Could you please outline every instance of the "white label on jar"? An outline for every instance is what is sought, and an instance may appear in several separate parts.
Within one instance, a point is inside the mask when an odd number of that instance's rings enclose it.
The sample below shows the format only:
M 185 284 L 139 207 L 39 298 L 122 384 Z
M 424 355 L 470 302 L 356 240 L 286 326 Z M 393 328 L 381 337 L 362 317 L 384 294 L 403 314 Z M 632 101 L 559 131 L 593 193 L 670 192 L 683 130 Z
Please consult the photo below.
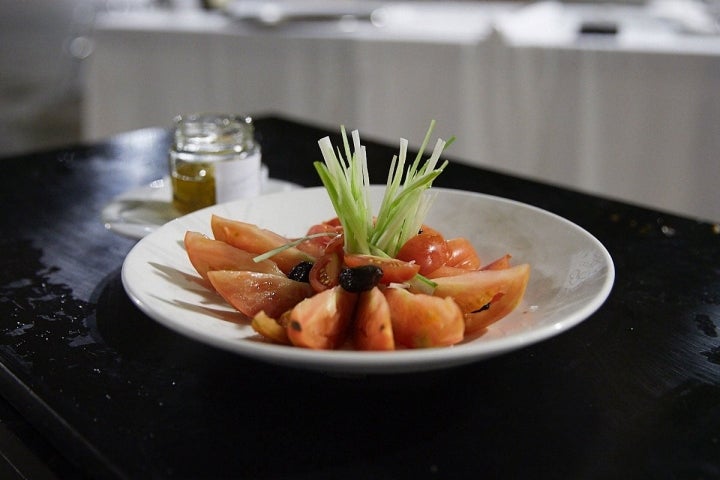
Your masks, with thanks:
M 261 193 L 262 181 L 261 156 L 259 152 L 240 159 L 214 163 L 216 192 L 216 203 L 221 203 L 241 198 L 245 198 L 257 196 Z

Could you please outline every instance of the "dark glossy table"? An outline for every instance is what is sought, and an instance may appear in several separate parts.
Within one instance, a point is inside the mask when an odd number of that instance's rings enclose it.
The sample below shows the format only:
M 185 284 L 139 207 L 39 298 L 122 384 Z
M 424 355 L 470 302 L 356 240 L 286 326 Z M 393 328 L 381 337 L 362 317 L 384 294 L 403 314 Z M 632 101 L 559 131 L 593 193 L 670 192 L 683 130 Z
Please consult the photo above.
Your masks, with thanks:
M 271 366 L 220 351 L 177 335 L 143 315 L 126 296 L 120 281 L 121 264 L 135 242 L 106 231 L 99 219 L 100 211 L 114 196 L 164 175 L 169 134 L 161 129 L 132 132 L 95 145 L 0 159 L 3 203 L 0 274 L 0 417 L 16 439 L 60 478 L 255 478 L 259 479 L 600 478 L 720 479 L 720 233 L 718 226 L 454 163 L 435 184 L 505 196 L 552 211 L 587 229 L 607 247 L 616 263 L 616 283 L 608 301 L 584 323 L 553 339 L 487 361 L 431 373 L 346 378 Z M 308 185 L 320 185 L 310 161 L 319 159 L 317 140 L 329 132 L 281 118 L 256 118 L 257 132 L 272 176 Z M 369 158 L 387 161 L 397 148 L 368 142 Z

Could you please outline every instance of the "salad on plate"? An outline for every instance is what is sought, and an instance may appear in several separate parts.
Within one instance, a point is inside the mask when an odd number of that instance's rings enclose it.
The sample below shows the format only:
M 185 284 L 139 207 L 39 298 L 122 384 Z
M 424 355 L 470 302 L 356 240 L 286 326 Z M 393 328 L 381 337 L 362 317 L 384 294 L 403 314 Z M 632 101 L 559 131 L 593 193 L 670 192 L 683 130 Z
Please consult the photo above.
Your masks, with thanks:
M 318 141 L 324 161 L 314 163 L 337 216 L 311 225 L 302 238 L 288 238 L 260 226 L 213 214 L 210 221 L 212 237 L 188 229 L 183 242 L 190 261 L 207 286 L 250 320 L 253 329 L 267 342 L 319 350 L 346 349 L 379 351 L 452 346 L 471 335 L 479 335 L 490 325 L 512 312 L 521 302 L 531 274 L 528 263 L 514 264 L 510 253 L 485 263 L 467 238 L 448 238 L 423 222 L 434 201 L 432 183 L 449 164 L 439 158 L 451 141 L 438 140 L 428 158 L 423 158 L 434 127 L 432 122 L 416 157 L 408 160 L 408 141 L 401 138 L 399 153 L 392 158 L 383 197 L 376 213 L 372 210 L 366 152 L 356 130 L 349 137 L 342 127 L 342 147 L 334 148 L 328 136 Z

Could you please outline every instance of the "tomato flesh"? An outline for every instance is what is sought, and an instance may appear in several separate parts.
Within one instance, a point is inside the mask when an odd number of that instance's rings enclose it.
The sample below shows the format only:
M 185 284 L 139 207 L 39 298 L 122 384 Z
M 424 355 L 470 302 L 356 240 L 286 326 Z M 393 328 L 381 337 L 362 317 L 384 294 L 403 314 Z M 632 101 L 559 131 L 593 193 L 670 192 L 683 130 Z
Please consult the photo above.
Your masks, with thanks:
M 516 308 L 523 296 L 530 277 L 530 268 L 528 264 L 523 264 L 510 268 L 498 270 L 482 270 L 470 272 L 463 275 L 433 279 L 437 285 L 433 295 L 441 297 L 452 297 L 465 315 L 465 333 L 473 333 L 482 330 L 491 324 L 507 315 Z
M 370 290 L 362 292 L 359 296 L 355 314 L 354 341 L 355 347 L 361 350 L 395 350 L 395 344 L 391 320 L 390 308 L 384 294 L 377 286 Z
M 422 294 L 414 294 L 404 289 L 398 288 L 387 288 L 384 293 L 389 306 L 393 331 L 396 342 L 410 348 L 423 348 L 447 346 L 460 342 L 463 338 L 465 325 L 462 312 L 456 303 L 450 298 L 443 298 Z
M 336 349 L 343 343 L 347 335 L 357 295 L 347 292 L 338 286 L 323 291 L 298 303 L 289 314 L 289 322 L 287 328 L 287 334 L 293 345 L 313 349 Z
M 318 259 L 313 265 L 309 273 L 309 283 L 316 292 L 320 292 L 334 287 L 339 284 L 340 273 L 342 268 L 340 256 L 334 253 L 327 253 Z

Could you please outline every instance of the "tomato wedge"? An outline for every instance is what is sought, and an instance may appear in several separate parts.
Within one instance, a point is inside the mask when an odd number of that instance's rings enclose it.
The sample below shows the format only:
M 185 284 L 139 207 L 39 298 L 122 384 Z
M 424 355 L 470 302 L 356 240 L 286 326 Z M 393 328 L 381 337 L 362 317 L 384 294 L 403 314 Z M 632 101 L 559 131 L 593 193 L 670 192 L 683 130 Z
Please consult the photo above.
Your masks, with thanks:
M 265 260 L 261 262 L 256 262 L 252 259 L 257 255 L 237 248 L 223 242 L 209 238 L 199 232 L 187 231 L 184 238 L 184 243 L 190 262 L 196 270 L 204 279 L 208 280 L 207 271 L 218 270 L 253 271 L 284 276 L 283 272 L 270 260 Z
M 441 297 L 452 297 L 465 315 L 465 334 L 479 331 L 510 313 L 518 305 L 524 294 L 530 275 L 530 267 L 527 263 L 510 268 L 498 270 L 482 270 L 470 272 L 462 275 L 433 279 L 437 285 L 433 295 Z
M 292 280 L 283 276 L 245 271 L 220 271 L 208 271 L 208 278 L 217 292 L 231 305 L 246 316 L 251 318 L 261 311 L 274 318 L 278 317 L 301 301 L 314 293 L 309 284 Z
M 406 282 L 413 278 L 420 270 L 420 265 L 396 259 L 380 257 L 372 255 L 356 254 L 345 254 L 344 259 L 344 264 L 351 268 L 368 265 L 373 265 L 382 269 L 383 275 L 380 282 L 385 284 Z
M 422 294 L 414 294 L 402 288 L 387 288 L 384 293 L 389 306 L 395 342 L 410 348 L 424 348 L 454 345 L 462 340 L 465 326 L 462 312 L 453 299 L 449 298 L 443 298 Z
M 355 313 L 355 322 L 353 339 L 356 347 L 361 350 L 394 350 L 395 346 L 389 305 L 383 293 L 377 286 L 370 290 L 360 293 Z
M 319 293 L 298 303 L 289 314 L 289 322 L 287 328 L 287 334 L 293 345 L 314 349 L 334 349 L 339 347 L 344 341 L 347 336 L 357 295 L 346 291 L 338 286 Z
M 328 223 L 321 223 L 312 226 L 307 232 L 306 236 L 322 234 L 323 235 L 311 238 L 299 244 L 297 247 L 300 250 L 316 257 L 322 256 L 326 251 L 328 244 L 332 243 L 343 231 L 342 227 L 332 225 Z
M 309 273 L 309 283 L 316 292 L 320 292 L 334 287 L 339 284 L 339 279 L 342 266 L 339 254 L 334 253 L 328 253 L 319 258 L 313 265 Z
M 216 240 L 223 241 L 233 246 L 255 254 L 262 254 L 288 243 L 290 240 L 272 231 L 260 228 L 256 225 L 212 215 L 211 220 L 211 229 Z M 314 260 L 313 256 L 296 248 L 292 247 L 280 252 L 271 258 L 286 275 L 300 262 Z
M 414 236 L 407 240 L 397 253 L 396 258 L 408 262 L 413 262 L 419 265 L 419 273 L 422 275 L 428 275 L 446 263 L 450 257 L 450 252 L 447 244 L 443 236 L 438 233 L 430 232 L 424 232 Z
M 477 270 L 481 265 L 481 261 L 479 256 L 470 241 L 463 237 L 446 240 L 449 252 L 449 257 L 446 263 L 447 266 L 462 268 L 469 270 Z

